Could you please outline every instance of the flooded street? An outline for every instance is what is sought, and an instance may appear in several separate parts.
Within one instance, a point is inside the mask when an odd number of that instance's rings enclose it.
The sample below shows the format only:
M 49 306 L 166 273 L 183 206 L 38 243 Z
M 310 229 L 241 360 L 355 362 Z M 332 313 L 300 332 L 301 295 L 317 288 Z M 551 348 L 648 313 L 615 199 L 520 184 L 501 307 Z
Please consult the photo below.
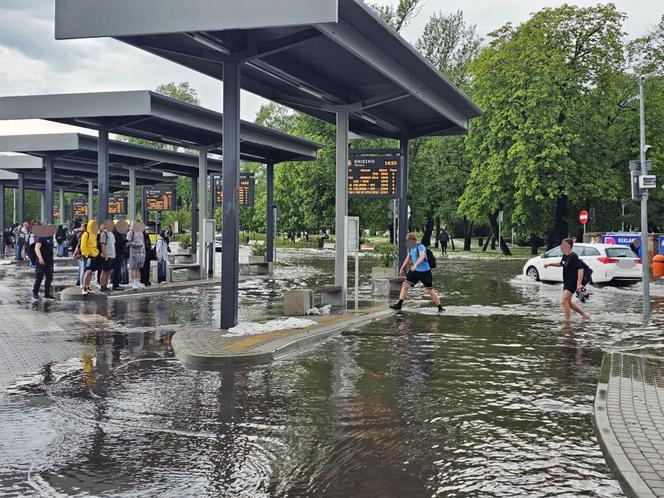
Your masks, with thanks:
M 173 334 L 187 326 L 216 326 L 219 319 L 219 287 L 202 288 L 141 298 L 115 299 L 102 304 L 38 304 L 62 327 L 48 338 L 77 348 L 77 354 L 46 363 L 0 391 L 0 496 L 227 496 L 231 497 L 318 496 L 345 497 L 622 496 L 618 483 L 611 477 L 593 432 L 592 407 L 603 352 L 643 346 L 658 347 L 664 327 L 664 286 L 654 286 L 653 318 L 643 323 L 639 288 L 595 288 L 585 307 L 594 320 L 563 325 L 559 303 L 561 287 L 527 281 L 519 276 L 523 261 L 441 260 L 433 276 L 447 312 L 439 317 L 420 289 L 399 315 L 340 335 L 301 355 L 267 365 L 217 372 L 188 371 L 175 359 L 169 342 Z M 241 321 L 265 321 L 281 313 L 281 290 L 332 281 L 333 255 L 292 251 L 279 254 L 280 264 L 273 278 L 241 283 Z M 2 304 L 30 311 L 28 286 L 5 276 L 0 281 Z M 360 304 L 376 304 L 370 294 L 370 258 L 362 259 Z

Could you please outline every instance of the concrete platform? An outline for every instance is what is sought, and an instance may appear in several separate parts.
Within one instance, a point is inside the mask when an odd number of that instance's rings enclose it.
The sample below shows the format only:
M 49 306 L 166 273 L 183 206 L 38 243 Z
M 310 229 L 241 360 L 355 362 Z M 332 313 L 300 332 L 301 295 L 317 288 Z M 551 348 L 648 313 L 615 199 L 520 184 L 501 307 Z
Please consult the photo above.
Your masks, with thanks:
M 209 279 L 207 280 L 196 280 L 158 284 L 154 283 L 150 286 L 138 289 L 133 289 L 128 286 L 124 286 L 124 290 L 120 291 L 114 291 L 109 294 L 94 292 L 85 296 L 81 294 L 80 287 L 70 286 L 60 291 L 60 300 L 65 301 L 85 301 L 128 298 L 139 296 L 156 294 L 173 292 L 189 288 L 218 286 L 222 284 L 219 279 Z M 240 281 L 251 280 L 246 277 L 241 277 Z M 53 291 L 57 291 L 56 286 Z
M 664 358 L 660 352 L 645 350 L 606 354 L 603 361 L 594 407 L 594 420 L 596 432 L 604 455 L 613 473 L 627 496 L 643 498 L 648 497 L 664 497 Z
M 253 335 L 235 336 L 224 335 L 221 330 L 190 330 L 177 332 L 173 338 L 172 344 L 176 355 L 187 368 L 198 370 L 211 370 L 216 371 L 231 367 L 236 367 L 266 363 L 301 352 L 351 327 L 361 326 L 368 323 L 392 316 L 395 311 L 381 307 L 368 309 L 357 313 L 346 313 L 321 317 L 317 318 L 317 324 L 306 328 L 282 330 Z

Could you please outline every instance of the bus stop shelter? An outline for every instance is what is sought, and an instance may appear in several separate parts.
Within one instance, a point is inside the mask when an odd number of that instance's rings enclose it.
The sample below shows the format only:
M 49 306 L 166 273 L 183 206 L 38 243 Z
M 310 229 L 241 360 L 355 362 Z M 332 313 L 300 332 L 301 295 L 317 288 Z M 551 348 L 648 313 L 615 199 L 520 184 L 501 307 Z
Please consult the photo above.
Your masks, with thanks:
M 346 289 L 347 247 L 342 227 L 347 214 L 348 132 L 399 139 L 402 159 L 400 187 L 400 241 L 408 228 L 408 144 L 410 139 L 427 135 L 450 135 L 466 133 L 469 119 L 480 115 L 480 110 L 367 6 L 359 0 L 245 0 L 241 2 L 221 2 L 217 0 L 116 0 L 56 0 L 55 33 L 57 39 L 111 37 L 223 81 L 224 138 L 224 249 L 222 257 L 222 329 L 237 324 L 239 223 L 237 190 L 240 159 L 240 92 L 242 88 L 273 101 L 337 124 L 336 185 L 336 242 L 335 283 Z M 400 245 L 400 257 L 405 256 L 405 248 Z
M 90 215 L 97 213 L 99 219 L 106 219 L 108 213 L 101 215 L 100 211 L 94 211 L 93 195 L 97 177 L 97 157 L 98 139 L 94 136 L 75 133 L 0 136 L 0 152 L 22 153 L 26 155 L 10 155 L 0 156 L 0 168 L 17 174 L 16 187 L 18 191 L 18 218 L 23 221 L 25 189 L 44 191 L 44 222 L 53 223 L 53 212 L 48 206 L 54 206 L 54 195 L 57 190 L 60 195 L 61 214 L 64 201 L 64 192 L 87 192 Z M 130 219 L 135 219 L 135 194 L 137 181 L 144 186 L 162 184 L 173 180 L 180 175 L 194 175 L 198 170 L 198 158 L 193 155 L 112 140 L 109 144 L 108 190 L 129 190 L 128 213 Z M 221 172 L 221 161 L 213 160 L 210 165 L 213 170 Z
M 103 198 L 107 198 L 109 171 L 109 132 L 198 151 L 197 167 L 184 171 L 170 170 L 154 165 L 157 170 L 192 177 L 192 204 L 198 207 L 198 214 L 192 208 L 192 249 L 196 251 L 196 233 L 206 217 L 207 209 L 206 198 L 208 172 L 221 173 L 220 163 L 208 159 L 208 154 L 223 155 L 223 114 L 149 91 L 128 91 L 0 97 L 0 119 L 42 119 L 97 130 L 99 138 L 94 152 L 97 169 L 100 209 L 104 205 Z M 267 165 L 267 261 L 273 260 L 274 223 L 274 165 L 284 162 L 316 160 L 319 144 L 248 122 L 240 121 L 240 157 L 243 161 L 260 163 Z M 202 258 L 202 246 L 199 251 Z

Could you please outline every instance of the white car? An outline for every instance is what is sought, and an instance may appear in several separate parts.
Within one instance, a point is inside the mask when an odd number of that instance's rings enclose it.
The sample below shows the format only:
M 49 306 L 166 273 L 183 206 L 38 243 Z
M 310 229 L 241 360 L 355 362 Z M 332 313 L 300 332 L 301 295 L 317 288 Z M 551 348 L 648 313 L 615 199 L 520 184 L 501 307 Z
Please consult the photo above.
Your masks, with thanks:
M 602 244 L 589 244 L 575 243 L 572 250 L 593 270 L 592 283 L 597 284 L 611 283 L 616 284 L 633 284 L 641 281 L 642 275 L 642 262 L 638 255 L 627 246 Z M 563 267 L 552 267 L 544 268 L 545 263 L 560 261 L 562 254 L 559 246 L 537 257 L 531 259 L 523 266 L 523 274 L 537 281 L 550 282 L 563 282 Z

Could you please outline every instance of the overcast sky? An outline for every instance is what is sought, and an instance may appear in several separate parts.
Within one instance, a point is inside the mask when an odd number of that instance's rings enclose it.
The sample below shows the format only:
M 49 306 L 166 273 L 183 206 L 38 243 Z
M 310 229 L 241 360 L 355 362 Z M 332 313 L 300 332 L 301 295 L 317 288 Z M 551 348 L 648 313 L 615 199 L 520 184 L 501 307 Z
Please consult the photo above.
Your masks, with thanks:
M 188 81 L 198 90 L 202 105 L 217 110 L 221 110 L 221 84 L 217 81 L 126 45 L 110 39 L 57 41 L 53 37 L 54 0 L 0 0 L 0 95 L 13 95 L 142 89 L 153 89 L 161 83 L 172 81 Z M 428 17 L 436 11 L 451 12 L 463 7 L 465 17 L 468 22 L 477 25 L 478 32 L 483 36 L 508 22 L 518 24 L 526 20 L 530 13 L 543 7 L 559 6 L 566 2 L 559 0 L 474 0 L 470 2 L 453 2 L 446 0 L 426 0 L 422 10 L 402 34 L 412 43 L 417 39 Z M 629 37 L 639 36 L 655 25 L 664 13 L 664 0 L 616 0 L 615 5 L 629 16 L 624 26 Z M 0 135 L 62 131 L 67 131 L 68 127 L 38 121 L 0 122 Z M 260 98 L 244 93 L 242 103 L 242 118 L 253 120 L 262 102 Z M 582 6 L 595 5 L 597 1 L 577 0 L 572 3 Z M 373 0 L 383 5 L 396 4 L 396 0 Z

